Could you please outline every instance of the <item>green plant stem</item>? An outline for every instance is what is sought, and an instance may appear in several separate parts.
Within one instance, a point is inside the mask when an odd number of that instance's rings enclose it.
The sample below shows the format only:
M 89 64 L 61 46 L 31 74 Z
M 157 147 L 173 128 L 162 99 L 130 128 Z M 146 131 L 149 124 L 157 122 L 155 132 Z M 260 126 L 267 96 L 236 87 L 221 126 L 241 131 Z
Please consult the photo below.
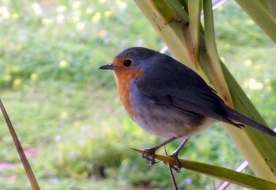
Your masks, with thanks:
M 180 163 L 182 164 L 182 168 L 202 173 L 203 174 L 211 176 L 221 180 L 229 181 L 230 182 L 247 188 L 254 189 L 271 190 L 276 189 L 276 184 L 263 179 L 252 176 L 238 172 L 225 168 L 213 165 L 198 162 L 181 159 L 179 159 Z M 177 166 L 177 163 L 175 159 L 169 156 L 164 156 L 156 154 L 155 153 L 155 158 L 168 164 L 172 165 Z M 147 152 L 136 149 L 133 148 L 133 150 L 137 151 L 143 154 L 144 155 L 152 156 L 153 155 L 147 153 Z
M 204 2 L 205 18 L 205 31 L 201 30 L 198 44 L 193 46 L 191 38 L 192 35 L 188 25 L 183 25 L 183 23 L 177 11 L 173 12 L 174 10 L 168 5 L 166 6 L 164 1 L 158 1 L 158 3 L 163 3 L 162 9 L 156 9 L 156 7 L 153 3 L 148 3 L 148 1 L 136 0 L 136 3 L 140 8 L 160 35 L 171 51 L 179 60 L 197 71 L 203 78 L 207 76 L 209 80 L 206 80 L 208 84 L 212 84 L 216 89 L 223 99 L 231 105 L 231 96 L 233 99 L 235 109 L 240 112 L 257 121 L 262 120 L 257 116 L 259 115 L 252 105 L 248 100 L 246 96 L 236 96 L 243 94 L 242 90 L 235 86 L 236 82 L 230 73 L 226 72 L 224 67 L 220 62 L 215 43 L 213 18 L 212 17 L 212 9 L 210 0 L 202 1 Z M 245 131 L 231 126 L 226 128 L 227 131 L 236 144 L 248 161 L 258 176 L 272 181 L 276 181 L 276 169 L 275 165 L 276 155 L 275 157 L 276 152 L 275 148 L 276 140 L 255 130 L 245 127 Z M 192 63 L 193 51 L 197 45 L 200 47 L 199 50 L 199 57 L 198 57 L 201 68 L 196 70 Z M 167 6 L 171 15 L 178 15 L 177 17 L 168 17 L 162 14 L 167 12 Z M 166 22 L 161 22 L 165 18 Z M 227 83 L 224 82 L 225 78 Z M 257 13 L 263 13 L 261 11 Z M 229 86 L 230 94 L 228 88 Z
M 276 22 L 274 18 L 270 13 L 269 10 L 266 9 L 263 4 L 261 4 L 259 0 L 236 0 L 236 1 L 245 12 L 252 18 L 274 43 L 276 43 Z

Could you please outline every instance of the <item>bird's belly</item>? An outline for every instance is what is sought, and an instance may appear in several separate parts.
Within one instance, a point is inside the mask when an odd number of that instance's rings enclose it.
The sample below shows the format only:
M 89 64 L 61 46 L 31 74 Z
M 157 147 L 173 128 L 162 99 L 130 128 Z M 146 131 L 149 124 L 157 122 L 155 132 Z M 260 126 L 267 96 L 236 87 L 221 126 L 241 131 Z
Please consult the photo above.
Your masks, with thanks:
M 183 110 L 180 110 L 171 106 L 158 104 L 155 103 L 143 95 L 142 95 L 133 81 L 132 89 L 130 95 L 130 99 L 131 109 L 125 109 L 132 115 L 132 119 L 142 128 L 149 133 L 160 137 L 167 138 L 171 138 L 173 137 L 186 139 L 197 133 L 211 124 L 215 122 L 215 119 L 207 118 L 201 115 Z
M 141 104 L 138 106 L 136 106 L 135 115 L 134 119 L 137 124 L 147 132 L 160 137 L 166 138 L 170 138 L 174 137 L 186 139 L 202 130 L 215 121 L 212 119 L 206 118 L 202 116 L 189 115 L 188 113 L 182 112 L 176 109 L 165 106 L 155 104 L 151 102 L 146 105 Z

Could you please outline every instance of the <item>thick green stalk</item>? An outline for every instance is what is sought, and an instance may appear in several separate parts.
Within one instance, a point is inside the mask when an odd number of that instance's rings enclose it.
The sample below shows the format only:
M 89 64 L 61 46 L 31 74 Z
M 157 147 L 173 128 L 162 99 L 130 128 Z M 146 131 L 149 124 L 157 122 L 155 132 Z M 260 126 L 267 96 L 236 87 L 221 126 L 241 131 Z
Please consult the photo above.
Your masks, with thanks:
M 190 161 L 182 159 L 178 160 L 181 162 L 183 168 L 193 171 L 194 171 L 211 176 L 212 176 L 218 179 L 228 181 L 235 184 L 252 189 L 256 189 L 269 190 L 276 189 L 276 184 L 259 178 L 238 172 L 225 168 L 219 166 L 211 165 L 194 161 Z M 155 158 L 157 159 L 171 165 L 177 165 L 177 163 L 175 159 L 171 157 L 158 155 L 156 153 Z M 143 154 L 143 155 L 147 155 L 147 152 L 142 151 L 137 149 L 132 149 L 139 152 Z M 150 154 L 147 156 L 151 156 Z
M 190 58 L 191 58 L 192 63 L 196 66 L 194 67 L 198 69 L 198 59 L 199 47 L 200 29 L 201 23 L 200 25 L 201 7 L 201 0 L 189 0 L 188 2 L 189 20 L 190 20 L 189 25 L 189 33 L 192 35 L 190 36 L 193 46 L 193 47 Z
M 274 18 L 274 15 L 271 14 L 271 12 L 275 12 L 275 0 L 268 0 L 266 0 L 270 2 L 271 1 L 271 3 L 267 3 L 266 6 L 274 6 L 268 9 L 271 9 L 269 10 L 258 0 L 236 0 L 236 1 L 240 6 L 255 22 L 267 35 L 275 44 L 276 42 L 276 22 Z
M 154 0 L 150 1 L 146 0 L 134 0 L 149 21 L 153 27 L 160 36 L 165 36 L 164 41 L 167 45 L 170 50 L 176 53 L 176 58 L 184 62 L 191 67 L 191 63 L 189 57 L 188 50 L 186 46 L 184 46 L 182 42 L 184 38 L 182 31 L 182 23 L 188 22 L 188 20 L 186 17 L 183 21 L 180 17 L 170 6 L 166 4 L 164 0 Z M 165 42 L 170 40 L 170 43 Z M 159 13 L 162 12 L 162 14 Z M 182 22 L 179 21 L 182 20 Z
M 276 139 L 267 135 L 254 131 L 249 128 L 245 128 L 246 133 L 241 133 L 242 137 L 241 141 L 235 141 L 239 147 L 244 147 L 240 149 L 243 154 L 246 158 L 250 165 L 259 177 L 261 177 L 271 181 L 276 181 L 276 169 L 275 171 L 276 165 Z M 233 102 L 235 106 L 235 109 L 247 116 L 265 125 L 267 124 L 265 122 L 254 106 L 251 102 L 225 66 L 223 64 L 223 69 L 224 75 L 228 84 Z M 241 138 L 233 134 L 229 133 L 232 138 Z
M 215 42 L 215 36 L 213 20 L 211 0 L 204 0 L 203 6 L 204 12 L 204 28 L 206 48 L 210 61 L 211 62 L 201 61 L 205 64 L 210 64 L 207 68 L 206 72 L 208 72 L 211 80 L 216 89 L 225 102 L 231 106 L 234 104 L 235 109 L 250 117 L 255 119 L 256 121 L 261 120 L 260 122 L 262 122 L 260 115 L 237 84 L 235 80 L 232 76 L 227 70 L 221 63 L 219 59 Z M 272 145 L 276 143 L 275 138 L 270 138 L 265 135 L 250 129 L 246 128 L 246 132 L 235 129 L 231 126 L 225 124 L 227 131 L 245 157 L 246 158 L 257 175 L 271 180 L 275 180 L 275 173 L 270 169 L 276 167 L 275 162 L 271 162 L 271 160 L 276 159 L 276 152 Z M 237 99 L 233 91 L 238 93 L 241 101 L 237 101 Z M 226 84 L 225 77 L 229 78 Z M 261 139 L 265 143 L 260 143 L 259 140 Z M 225 72 L 223 72 L 221 66 L 223 66 Z M 232 92 L 232 95 L 230 95 L 229 88 Z M 232 98 L 234 98 L 235 102 L 232 103 Z M 246 100 L 247 104 L 243 104 Z M 260 163 L 262 163 L 262 167 L 260 167 Z M 252 147 L 249 150 L 248 147 Z M 265 149 L 267 151 L 262 151 Z
M 205 5 L 206 19 L 204 24 L 205 32 L 202 27 L 197 16 L 188 13 L 191 10 L 201 10 L 201 3 L 195 1 L 193 6 L 189 0 L 187 7 L 174 10 L 175 6 L 180 4 L 178 0 L 171 0 L 169 4 L 166 4 L 166 0 L 135 0 L 136 3 L 143 12 L 170 50 L 179 61 L 190 67 L 200 74 L 209 84 L 213 85 L 224 100 L 229 103 L 233 99 L 235 109 L 257 121 L 262 122 L 257 111 L 244 94 L 242 90 L 236 86 L 236 81 L 220 62 L 219 57 L 216 50 L 214 33 L 210 0 L 204 1 Z M 227 131 L 235 143 L 241 151 L 258 176 L 272 181 L 276 181 L 276 167 L 275 163 L 276 157 L 275 139 L 270 137 L 255 130 L 248 128 L 243 130 L 230 126 L 232 127 L 226 127 Z M 180 10 L 185 11 L 190 10 L 184 14 L 179 13 Z M 199 31 L 198 34 L 193 34 L 194 31 Z M 198 22 L 198 27 L 194 26 Z M 196 66 L 199 62 L 200 67 Z M 187 21 L 187 13 L 189 17 Z M 195 56 L 198 59 L 195 61 Z M 193 7 L 195 5 L 200 7 Z M 224 81 L 226 77 L 226 83 Z M 229 86 L 230 94 L 228 90 Z M 198 47 L 198 52 L 196 52 Z
M 210 63 L 208 66 L 208 70 L 209 76 L 215 88 L 219 93 L 220 95 L 229 106 L 233 107 L 229 90 L 223 74 L 217 49 L 216 44 L 215 37 L 214 24 L 212 6 L 212 1 L 210 0 L 204 0 L 203 2 L 204 18 L 204 35 L 205 43 L 207 54 L 210 60 L 209 62 L 207 61 L 203 61 L 203 64 Z

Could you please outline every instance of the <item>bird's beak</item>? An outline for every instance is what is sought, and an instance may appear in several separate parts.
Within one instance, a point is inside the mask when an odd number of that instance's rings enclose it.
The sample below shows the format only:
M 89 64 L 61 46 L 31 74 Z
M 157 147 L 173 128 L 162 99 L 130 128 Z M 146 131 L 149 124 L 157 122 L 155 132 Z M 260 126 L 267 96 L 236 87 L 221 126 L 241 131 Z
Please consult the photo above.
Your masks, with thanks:
M 99 69 L 103 69 L 114 70 L 116 67 L 117 69 L 117 67 L 111 64 L 107 64 L 107 65 L 100 66 Z

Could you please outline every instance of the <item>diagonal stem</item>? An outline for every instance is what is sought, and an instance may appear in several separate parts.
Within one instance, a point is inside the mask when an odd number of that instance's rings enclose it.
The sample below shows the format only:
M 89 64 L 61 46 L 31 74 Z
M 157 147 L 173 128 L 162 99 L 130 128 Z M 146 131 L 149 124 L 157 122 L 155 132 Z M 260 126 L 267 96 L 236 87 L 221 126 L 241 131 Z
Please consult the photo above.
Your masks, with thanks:
M 19 154 L 20 158 L 25 170 L 32 187 L 33 190 L 40 190 L 39 186 L 34 175 L 27 159 L 20 142 L 18 138 L 11 122 L 3 104 L 0 98 L 0 107 L 2 111 L 3 115 L 5 119 L 11 134 L 17 150 Z

